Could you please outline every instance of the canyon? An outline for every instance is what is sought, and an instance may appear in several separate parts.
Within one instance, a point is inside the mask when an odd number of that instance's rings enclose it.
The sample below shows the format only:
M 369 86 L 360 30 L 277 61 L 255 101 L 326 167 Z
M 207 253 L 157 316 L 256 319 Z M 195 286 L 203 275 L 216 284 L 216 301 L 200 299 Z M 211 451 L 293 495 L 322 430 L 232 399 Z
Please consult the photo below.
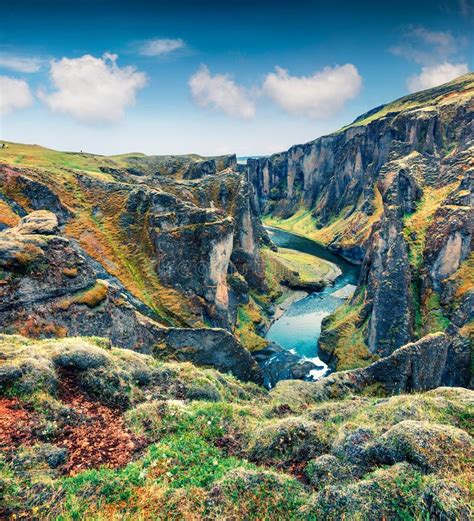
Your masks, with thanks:
M 137 153 L 109 156 L 60 152 L 34 145 L 7 143 L 0 150 L 0 407 L 21 423 L 18 436 L 0 421 L 0 434 L 10 441 L 1 467 L 0 492 L 5 498 L 0 514 L 34 516 L 34 508 L 60 516 L 78 504 L 78 516 L 94 515 L 94 500 L 103 496 L 107 480 L 115 482 L 111 512 L 121 515 L 119 487 L 125 482 L 130 504 L 150 492 L 154 478 L 170 497 L 155 503 L 165 510 L 175 503 L 182 519 L 191 503 L 204 519 L 233 518 L 235 493 L 256 517 L 265 518 L 269 491 L 277 498 L 271 515 L 291 511 L 291 519 L 337 519 L 348 512 L 355 518 L 417 519 L 399 513 L 443 519 L 469 519 L 466 492 L 473 446 L 467 419 L 472 412 L 472 346 L 474 303 L 473 278 L 474 74 L 468 74 L 451 82 L 375 108 L 337 132 L 268 157 L 249 158 L 244 166 L 234 156 L 147 156 Z M 295 306 L 295 290 L 321 298 L 339 294 L 315 326 L 312 357 L 293 353 L 274 343 L 275 312 L 286 313 Z M 95 499 L 84 503 L 80 472 L 99 467 L 82 448 L 66 463 L 82 424 L 107 422 L 114 426 L 110 434 L 117 446 L 128 443 L 122 459 L 97 458 L 108 470 L 88 470 Z M 314 242 L 322 254 L 279 245 L 275 233 L 286 233 Z M 196 450 L 210 467 L 203 483 L 186 474 L 199 465 L 192 459 Z M 376 488 L 393 481 L 397 498 L 380 503 Z M 263 484 L 263 498 L 256 508 L 250 491 Z M 35 493 L 15 493 L 22 479 L 27 479 Z M 328 364 L 328 371 L 318 372 L 313 356 Z M 41 472 L 44 491 L 34 477 Z M 176 467 L 186 478 L 177 480 Z

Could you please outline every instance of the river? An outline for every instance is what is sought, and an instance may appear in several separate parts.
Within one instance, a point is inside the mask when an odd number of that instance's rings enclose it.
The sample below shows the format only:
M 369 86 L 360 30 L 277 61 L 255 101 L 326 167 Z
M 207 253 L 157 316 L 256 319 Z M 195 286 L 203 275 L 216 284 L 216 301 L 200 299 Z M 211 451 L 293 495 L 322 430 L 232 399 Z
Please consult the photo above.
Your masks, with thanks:
M 342 273 L 335 281 L 334 286 L 328 286 L 322 291 L 318 293 L 311 293 L 302 299 L 292 303 L 283 315 L 272 324 L 267 333 L 266 338 L 277 343 L 284 348 L 312 361 L 323 368 L 313 375 L 315 379 L 326 373 L 327 369 L 326 365 L 318 358 L 317 345 L 321 330 L 321 325 L 323 318 L 335 311 L 345 301 L 341 298 L 335 297 L 333 294 L 348 284 L 356 285 L 359 269 L 315 242 L 276 228 L 267 227 L 267 230 L 272 240 L 277 246 L 297 250 L 331 262 L 337 265 Z

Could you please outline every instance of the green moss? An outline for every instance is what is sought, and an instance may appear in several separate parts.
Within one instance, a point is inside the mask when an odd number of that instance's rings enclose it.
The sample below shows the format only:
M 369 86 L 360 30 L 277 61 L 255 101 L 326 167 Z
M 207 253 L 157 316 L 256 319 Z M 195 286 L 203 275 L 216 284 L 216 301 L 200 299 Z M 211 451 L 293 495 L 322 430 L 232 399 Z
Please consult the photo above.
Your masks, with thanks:
M 457 183 L 453 183 L 442 187 L 436 188 L 425 186 L 423 189 L 423 197 L 417 204 L 416 211 L 406 216 L 403 221 L 404 226 L 403 233 L 409 248 L 409 257 L 411 265 L 417 270 L 420 268 L 423 261 L 423 255 L 426 239 L 426 234 L 429 227 L 436 212 L 448 195 L 453 190 Z
M 377 387 L 366 387 L 362 395 L 322 401 L 317 392 L 318 384 L 299 381 L 280 382 L 272 393 L 211 370 L 197 368 L 188 363 L 161 363 L 146 355 L 114 348 L 100 338 L 33 341 L 19 336 L 1 335 L 2 376 L 18 382 L 33 374 L 33 361 L 50 376 L 52 384 L 41 389 L 25 387 L 21 396 L 35 416 L 35 427 L 46 434 L 51 444 L 56 444 L 66 417 L 75 418 L 55 393 L 61 367 L 69 367 L 77 387 L 87 392 L 93 376 L 96 389 L 103 389 L 116 379 L 128 387 L 114 386 L 115 397 L 125 406 L 124 426 L 140 437 L 145 447 L 132 462 L 118 469 L 98 468 L 66 477 L 37 458 L 33 444 L 0 454 L 0 478 L 2 482 L 2 506 L 20 518 L 71 519 L 281 519 L 340 519 L 344 514 L 352 519 L 373 519 L 380 515 L 388 519 L 423 519 L 429 512 L 462 519 L 468 500 L 470 440 L 466 432 L 472 424 L 472 391 L 458 388 L 441 388 L 425 393 L 379 398 Z M 317 478 L 303 485 L 294 476 L 313 475 Z M 398 463 L 382 468 L 389 457 Z M 21 373 L 9 370 L 11 366 L 24 368 Z M 408 441 L 397 443 L 404 435 Z M 97 399 L 105 399 L 102 391 Z
M 249 303 L 238 307 L 237 314 L 237 319 L 234 333 L 240 341 L 249 351 L 253 351 L 265 348 L 269 344 L 258 332 L 258 328 L 266 320 L 262 310 L 251 296 Z
M 333 354 L 337 361 L 337 370 L 344 370 L 353 369 L 359 367 L 365 367 L 376 360 L 376 356 L 371 354 L 365 340 L 365 336 L 367 325 L 367 318 L 362 324 L 360 317 L 363 307 L 363 297 L 365 288 L 361 287 L 355 300 L 349 301 L 344 304 L 325 320 L 323 324 L 323 333 L 320 339 L 320 349 Z
M 440 302 L 439 294 L 434 291 L 430 293 L 425 306 L 425 313 L 424 313 L 426 321 L 425 324 L 425 334 L 438 332 L 444 332 L 448 327 L 450 323 L 449 319 L 444 316 Z

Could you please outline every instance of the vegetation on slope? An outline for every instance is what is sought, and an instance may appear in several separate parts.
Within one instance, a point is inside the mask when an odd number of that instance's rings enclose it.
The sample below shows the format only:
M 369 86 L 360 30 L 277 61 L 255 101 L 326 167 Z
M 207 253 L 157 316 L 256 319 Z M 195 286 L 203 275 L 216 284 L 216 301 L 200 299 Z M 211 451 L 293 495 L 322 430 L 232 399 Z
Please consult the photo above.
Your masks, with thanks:
M 13 143 L 2 141 L 6 146 L 0 150 L 0 161 L 13 165 L 27 167 L 42 168 L 57 172 L 67 169 L 83 172 L 94 173 L 101 173 L 108 170 L 120 169 L 151 174 L 158 172 L 171 177 L 181 178 L 186 169 L 191 163 L 202 161 L 206 159 L 215 159 L 218 169 L 223 170 L 226 156 L 220 156 L 213 158 L 208 158 L 195 154 L 175 156 L 150 156 L 140 153 L 130 153 L 108 156 L 79 152 L 67 152 L 50 149 L 37 145 Z
M 263 338 L 262 333 L 268 323 L 268 319 L 264 310 L 264 305 L 259 303 L 251 296 L 249 302 L 238 306 L 237 311 L 237 318 L 234 330 L 234 334 L 244 347 L 250 351 L 256 351 L 264 348 L 268 345 L 268 341 Z
M 339 133 L 349 128 L 366 125 L 375 120 L 404 111 L 428 109 L 431 107 L 441 106 L 446 102 L 451 103 L 454 97 L 460 99 L 465 98 L 469 99 L 472 95 L 474 88 L 474 73 L 469 73 L 454 80 L 444 85 L 439 86 L 406 96 L 392 102 L 376 108 L 360 116 L 352 123 L 342 128 Z
M 373 201 L 374 211 L 370 216 L 359 210 L 353 211 L 349 208 L 341 211 L 339 215 L 333 217 L 329 223 L 323 227 L 318 225 L 318 221 L 313 214 L 313 210 L 303 207 L 298 210 L 290 218 L 282 218 L 269 214 L 264 216 L 263 220 L 266 225 L 282 229 L 301 236 L 327 246 L 331 244 L 337 237 L 338 245 L 342 248 L 348 248 L 365 243 L 369 236 L 372 225 L 380 219 L 383 211 L 383 207 L 382 198 L 378 189 L 379 188 L 375 188 Z
M 365 340 L 367 321 L 362 319 L 363 303 L 362 299 L 363 291 L 363 287 L 354 299 L 345 303 L 333 313 L 324 319 L 323 324 L 323 330 L 319 340 L 319 349 L 323 356 L 325 355 L 331 365 L 341 371 L 352 369 L 359 367 L 365 367 L 376 361 L 378 357 L 370 353 Z
M 453 183 L 437 188 L 428 186 L 424 186 L 422 199 L 417 205 L 415 212 L 405 216 L 403 233 L 409 248 L 409 255 L 411 264 L 416 269 L 420 269 L 423 261 L 423 254 L 425 247 L 426 237 L 426 233 L 436 212 L 446 199 L 448 195 L 452 192 L 458 183 Z
M 271 272 L 278 282 L 283 283 L 291 287 L 313 290 L 318 287 L 323 288 L 327 282 L 335 279 L 339 273 L 337 267 L 330 262 L 319 259 L 312 255 L 286 248 L 278 248 L 277 252 L 266 248 L 263 252 L 264 257 L 271 266 Z
M 2 411 L 0 465 L 1 515 L 50 519 L 293 519 L 424 519 L 429 518 L 464 519 L 469 517 L 468 491 L 472 476 L 472 391 L 442 388 L 422 394 L 382 398 L 355 396 L 319 403 L 311 389 L 318 384 L 293 381 L 282 382 L 270 394 L 252 384 L 243 384 L 226 375 L 187 364 L 160 363 L 148 356 L 110 347 L 106 341 L 94 338 L 38 341 L 3 334 L 0 339 L 1 364 L 0 407 Z M 107 437 L 99 434 L 106 427 Z

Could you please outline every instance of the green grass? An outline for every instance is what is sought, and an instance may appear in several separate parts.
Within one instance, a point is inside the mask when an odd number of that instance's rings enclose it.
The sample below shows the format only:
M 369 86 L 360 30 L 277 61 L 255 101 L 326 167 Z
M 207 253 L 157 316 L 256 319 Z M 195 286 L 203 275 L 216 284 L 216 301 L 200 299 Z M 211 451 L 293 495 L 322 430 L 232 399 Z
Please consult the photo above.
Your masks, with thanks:
M 415 212 L 406 216 L 403 221 L 404 226 L 403 231 L 404 237 L 407 242 L 409 249 L 409 257 L 411 265 L 416 269 L 419 269 L 423 261 L 423 255 L 426 239 L 426 234 L 436 212 L 455 187 L 457 183 L 453 183 L 439 188 L 433 188 L 426 185 L 423 189 L 423 196 L 421 200 L 417 205 Z
M 270 393 L 212 370 L 200 369 L 188 364 L 163 364 L 146 355 L 113 348 L 99 338 L 36 341 L 3 335 L 0 342 L 6 368 L 13 362 L 24 368 L 20 383 L 30 376 L 38 381 L 40 369 L 56 379 L 59 373 L 53 361 L 65 353 L 77 362 L 104 357 L 100 371 L 93 365 L 74 374 L 84 383 L 93 381 L 96 390 L 110 384 L 116 401 L 125 395 L 129 397 L 123 417 L 124 424 L 149 445 L 135 459 L 119 469 L 100 468 L 82 471 L 72 476 L 62 476 L 43 462 L 35 462 L 35 446 L 23 446 L 14 451 L 12 460 L 0 456 L 0 479 L 2 483 L 2 502 L 19 517 L 66 520 L 197 519 L 281 519 L 296 520 L 340 518 L 344 512 L 354 519 L 373 518 L 373 513 L 389 519 L 419 519 L 427 512 L 419 498 L 432 486 L 448 483 L 459 487 L 453 496 L 435 496 L 443 509 L 459 514 L 466 500 L 468 475 L 464 473 L 469 464 L 457 441 L 448 455 L 449 467 L 427 473 L 406 462 L 384 468 L 354 471 L 353 463 L 340 452 L 354 433 L 369 432 L 373 443 L 380 441 L 389 429 L 406 420 L 442 425 L 429 448 L 418 444 L 416 430 L 411 431 L 412 449 L 440 456 L 445 431 L 456 437 L 454 427 L 468 430 L 472 422 L 471 391 L 459 389 L 440 389 L 427 393 L 378 398 L 369 393 L 376 389 L 365 389 L 365 394 L 319 402 L 311 392 L 306 395 L 304 389 L 314 389 L 308 382 L 287 381 Z M 60 398 L 55 396 L 53 384 L 41 390 L 24 388 L 21 396 L 35 416 L 36 427 L 40 429 L 46 420 L 57 425 L 47 439 L 54 444 L 65 417 Z M 296 480 L 294 473 L 303 472 L 305 465 L 321 455 L 330 456 L 346 469 L 346 477 L 340 482 L 326 475 L 313 484 Z M 135 375 L 154 370 L 147 385 L 139 384 Z M 119 380 L 129 382 L 126 389 Z M 281 415 L 282 404 L 287 412 Z
M 281 278 L 296 278 L 298 282 L 303 283 L 322 282 L 327 276 L 335 273 L 335 269 L 330 263 L 311 255 L 294 250 L 285 248 L 279 248 L 277 252 L 269 251 L 268 254 L 276 264 L 275 271 L 281 273 Z M 299 275 L 294 275 L 295 271 Z
M 266 340 L 259 334 L 258 329 L 259 325 L 263 324 L 266 319 L 261 307 L 256 303 L 254 299 L 250 297 L 249 303 L 244 305 L 242 304 L 238 306 L 237 313 L 237 319 L 234 330 L 234 333 L 240 341 L 249 351 L 253 351 L 265 348 L 268 344 L 268 341 Z
M 360 324 L 360 316 L 363 306 L 363 298 L 364 290 L 363 286 L 359 291 L 358 297 L 354 302 L 350 301 L 346 302 L 329 317 L 324 328 L 326 340 L 320 338 L 320 348 L 329 352 L 333 352 L 337 360 L 337 370 L 347 370 L 359 367 L 365 367 L 376 360 L 376 356 L 371 354 L 365 341 L 365 335 L 367 324 L 367 320 L 362 324 Z
M 352 123 L 342 128 L 340 132 L 352 127 L 356 127 L 366 125 L 375 120 L 380 119 L 392 113 L 398 113 L 402 111 L 429 109 L 440 104 L 451 103 L 460 99 L 468 98 L 472 96 L 472 89 L 474 89 L 474 74 L 470 73 L 444 85 L 406 96 L 395 101 L 382 106 L 374 112 L 367 115 L 363 115 Z
M 443 315 L 443 314 L 439 296 L 436 292 L 432 292 L 429 296 L 426 303 L 425 308 L 425 316 L 426 320 L 425 325 L 425 332 L 428 333 L 443 332 L 447 329 L 450 324 L 450 320 Z

